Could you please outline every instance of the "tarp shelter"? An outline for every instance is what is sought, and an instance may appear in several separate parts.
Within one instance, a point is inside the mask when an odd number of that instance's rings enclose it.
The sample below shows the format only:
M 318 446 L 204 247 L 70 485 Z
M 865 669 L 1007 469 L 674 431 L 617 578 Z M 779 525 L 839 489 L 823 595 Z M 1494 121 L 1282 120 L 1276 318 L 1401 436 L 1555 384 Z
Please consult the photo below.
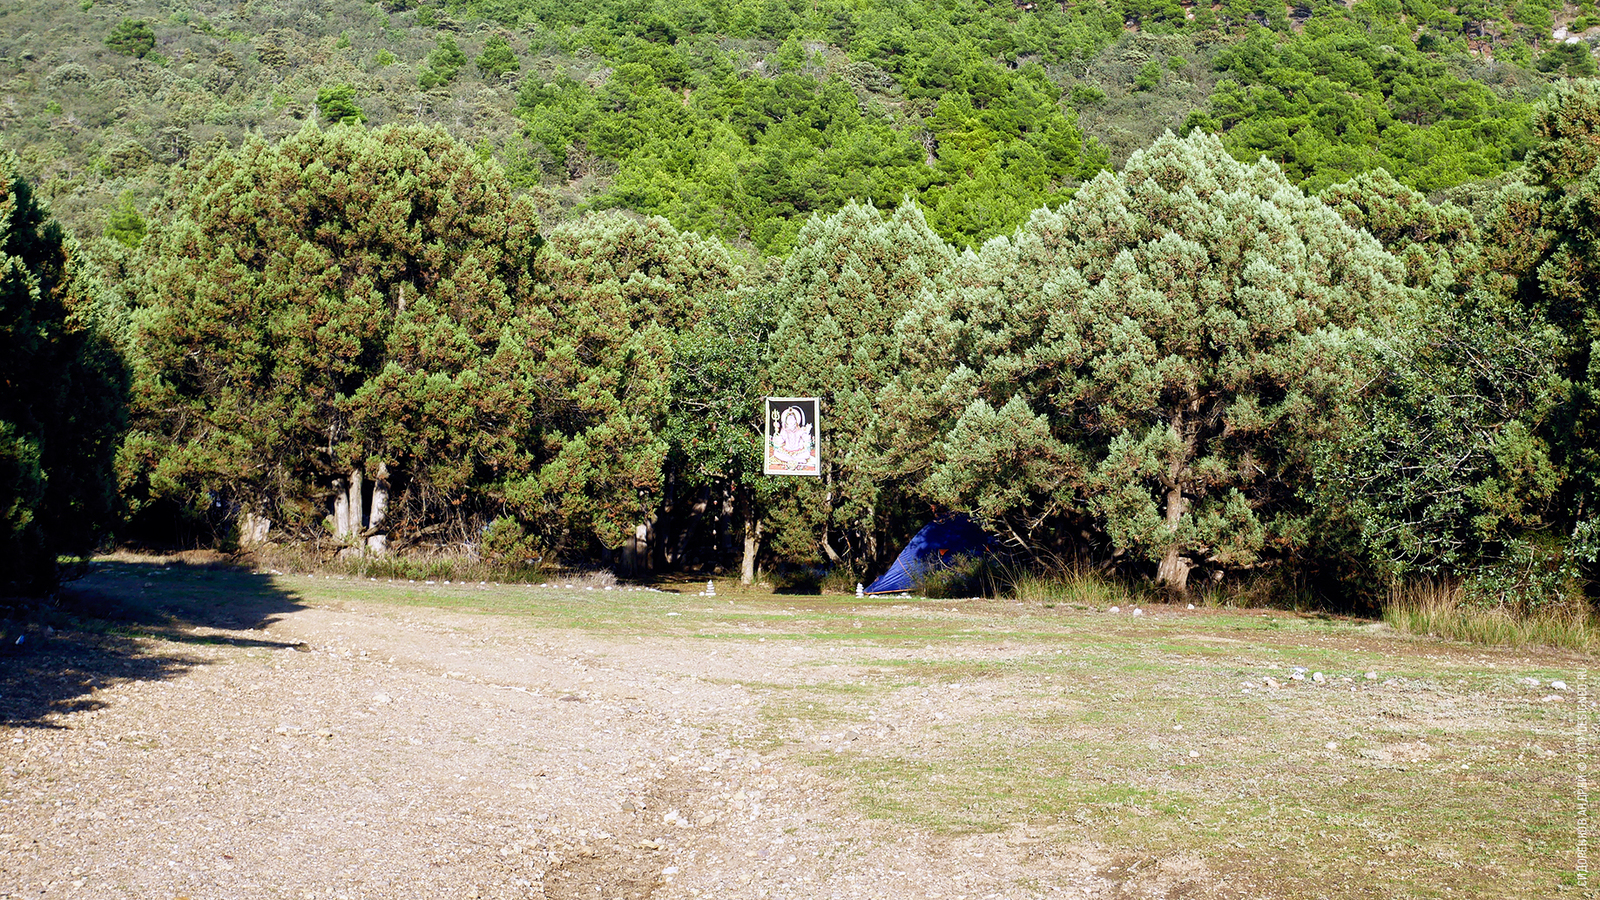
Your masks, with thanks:
M 887 571 L 864 590 L 866 594 L 896 593 L 909 590 L 919 578 L 927 573 L 952 566 L 957 557 L 964 555 L 976 555 L 988 546 L 990 537 L 965 514 L 956 514 L 928 524 L 911 539 Z

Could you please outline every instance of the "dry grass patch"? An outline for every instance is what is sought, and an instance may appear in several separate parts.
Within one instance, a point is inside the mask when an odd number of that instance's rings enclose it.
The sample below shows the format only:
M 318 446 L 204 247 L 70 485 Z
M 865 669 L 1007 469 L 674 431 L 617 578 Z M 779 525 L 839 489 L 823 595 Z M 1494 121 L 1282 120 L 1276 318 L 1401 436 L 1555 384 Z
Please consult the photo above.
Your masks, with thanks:
M 1397 629 L 1410 634 L 1431 635 L 1474 643 L 1520 647 L 1539 646 L 1592 651 L 1600 647 L 1600 627 L 1588 605 L 1580 600 L 1524 612 L 1509 610 L 1501 606 L 1483 607 L 1470 602 L 1461 582 L 1421 581 L 1393 587 L 1384 606 L 1384 620 Z

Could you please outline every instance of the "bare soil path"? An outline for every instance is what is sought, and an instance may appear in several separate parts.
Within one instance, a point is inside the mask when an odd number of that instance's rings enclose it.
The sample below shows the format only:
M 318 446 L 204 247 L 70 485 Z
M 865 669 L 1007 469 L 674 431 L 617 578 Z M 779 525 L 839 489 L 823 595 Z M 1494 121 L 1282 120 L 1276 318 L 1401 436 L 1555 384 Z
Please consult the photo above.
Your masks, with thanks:
M 878 776 L 858 773 L 864 760 L 937 760 L 945 746 L 1005 714 L 1015 718 L 1018 742 L 1041 727 L 1018 688 L 1046 679 L 1029 660 L 1063 651 L 1026 634 L 916 645 L 879 634 L 857 640 L 813 638 L 761 615 L 713 619 L 719 600 L 650 596 L 662 630 L 651 634 L 605 605 L 587 620 L 582 596 L 565 595 L 564 618 L 431 607 L 425 594 L 401 604 L 373 601 L 356 586 L 285 577 L 249 597 L 223 575 L 211 596 L 204 574 L 172 592 L 159 576 L 122 572 L 92 578 L 79 601 L 133 590 L 159 612 L 117 628 L 36 635 L 34 649 L 0 659 L 0 897 L 171 898 L 774 898 L 1270 897 L 1249 871 L 1231 870 L 1208 845 L 1141 856 L 1114 849 L 1091 816 L 1007 814 L 985 827 L 949 829 L 911 814 L 878 814 L 940 790 L 938 766 L 876 807 L 860 801 Z M 1372 740 L 1371 765 L 1436 755 L 1436 749 Z M 672 602 L 701 615 L 697 629 L 680 629 Z M 504 603 L 528 603 L 532 588 L 502 588 Z M 919 618 L 945 612 L 900 607 L 895 616 Z M 1231 637 L 1211 638 L 1204 646 L 1232 653 Z M 1406 716 L 1405 697 L 1384 701 Z M 995 629 L 989 617 L 966 630 Z

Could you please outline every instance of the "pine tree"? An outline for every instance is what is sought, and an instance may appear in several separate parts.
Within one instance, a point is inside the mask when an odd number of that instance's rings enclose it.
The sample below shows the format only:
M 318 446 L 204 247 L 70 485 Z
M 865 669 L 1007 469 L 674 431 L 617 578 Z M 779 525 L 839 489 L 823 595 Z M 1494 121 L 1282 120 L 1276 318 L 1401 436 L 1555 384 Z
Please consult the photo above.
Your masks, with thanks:
M 1334 209 L 1353 228 L 1371 233 L 1385 249 L 1404 260 L 1407 285 L 1457 291 L 1466 287 L 1481 267 L 1481 250 L 1471 212 L 1450 202 L 1434 205 L 1423 194 L 1401 184 L 1386 170 L 1378 169 L 1322 191 L 1317 197 Z
M 670 443 L 664 433 L 669 413 L 673 336 L 691 329 L 736 283 L 739 272 L 720 243 L 677 231 L 662 219 L 639 220 L 620 213 L 590 215 L 553 231 L 536 265 L 537 292 L 516 326 L 526 351 L 517 359 L 503 358 L 509 368 L 501 377 L 528 380 L 536 393 L 537 467 L 505 488 L 505 495 L 526 521 L 557 542 L 564 533 L 614 549 L 653 514 L 662 494 L 662 467 Z
M 386 515 L 401 532 L 463 521 L 484 501 L 484 487 L 532 465 L 522 447 L 531 397 L 486 376 L 487 361 L 524 338 L 505 327 L 532 290 L 529 268 L 536 241 L 536 217 L 527 202 L 513 199 L 501 173 L 438 129 L 389 126 L 372 132 L 341 126 L 325 131 L 310 126 L 274 147 L 254 140 L 189 172 L 144 245 L 144 275 L 139 279 L 137 421 L 125 472 L 136 505 L 161 500 L 235 508 L 306 532 L 332 510 L 335 534 L 347 542 L 387 534 Z
M 146 232 L 146 223 L 139 211 L 131 194 L 125 193 L 119 199 L 117 206 L 110 211 L 105 233 L 107 237 L 130 249 L 136 249 L 143 240 Z
M 1271 162 L 1245 166 L 1231 159 L 1214 136 L 1196 132 L 1181 140 L 1169 134 L 1131 158 L 1122 173 L 1099 175 L 1060 210 L 1038 210 L 1012 241 L 992 241 L 972 264 L 988 270 L 968 289 L 948 292 L 943 307 L 908 316 L 904 345 L 925 347 L 934 367 L 926 382 L 943 384 L 943 405 L 960 415 L 942 435 L 927 481 L 931 495 L 1028 543 L 1049 518 L 1090 520 L 1118 547 L 1156 564 L 1158 581 L 1183 591 L 1194 568 L 1220 574 L 1296 553 L 1308 546 L 1308 448 L 1340 428 L 1368 328 L 1382 332 L 1410 301 L 1398 262 L 1324 206 L 1298 191 Z M 938 346 L 955 348 L 939 361 Z
M 877 559 L 888 548 L 883 542 L 896 515 L 904 512 L 910 497 L 885 468 L 879 393 L 901 366 L 894 324 L 921 294 L 934 288 L 955 263 L 956 253 L 928 225 L 916 206 L 907 202 L 887 217 L 872 207 L 853 203 L 828 218 L 814 217 L 802 229 L 772 295 L 779 321 L 772 339 L 771 383 L 778 395 L 822 397 L 822 479 L 796 479 L 772 514 L 774 538 L 781 552 L 799 559 L 812 560 L 819 548 L 831 562 L 856 565 Z
M 418 76 L 419 86 L 424 90 L 447 85 L 453 81 L 467 62 L 467 58 L 452 35 L 446 34 L 438 39 L 437 47 L 428 55 L 425 66 Z
M 366 121 L 365 112 L 355 103 L 356 89 L 350 84 L 339 84 L 319 88 L 315 102 L 324 119 L 330 124 L 360 124 Z
M 520 70 L 521 64 L 504 35 L 495 34 L 488 38 L 482 51 L 474 62 L 476 67 L 485 79 L 498 78 Z
M 117 53 L 142 59 L 154 49 L 156 41 L 154 32 L 146 20 L 123 19 L 108 35 L 105 41 L 107 47 Z
M 86 556 L 112 527 L 118 509 L 113 463 L 126 416 L 127 380 L 123 358 L 111 339 L 117 321 L 98 300 L 93 284 L 80 267 L 75 247 L 34 199 L 29 186 L 16 175 L 16 159 L 0 154 L 0 592 L 48 590 L 56 584 L 58 556 Z

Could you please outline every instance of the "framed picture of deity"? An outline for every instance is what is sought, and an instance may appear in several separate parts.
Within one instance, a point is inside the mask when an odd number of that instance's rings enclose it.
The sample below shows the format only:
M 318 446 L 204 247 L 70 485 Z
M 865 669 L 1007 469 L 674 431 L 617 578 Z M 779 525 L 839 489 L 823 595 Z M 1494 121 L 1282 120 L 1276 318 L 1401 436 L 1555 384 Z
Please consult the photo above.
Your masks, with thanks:
M 768 397 L 765 402 L 764 475 L 820 476 L 820 400 L 815 398 Z

